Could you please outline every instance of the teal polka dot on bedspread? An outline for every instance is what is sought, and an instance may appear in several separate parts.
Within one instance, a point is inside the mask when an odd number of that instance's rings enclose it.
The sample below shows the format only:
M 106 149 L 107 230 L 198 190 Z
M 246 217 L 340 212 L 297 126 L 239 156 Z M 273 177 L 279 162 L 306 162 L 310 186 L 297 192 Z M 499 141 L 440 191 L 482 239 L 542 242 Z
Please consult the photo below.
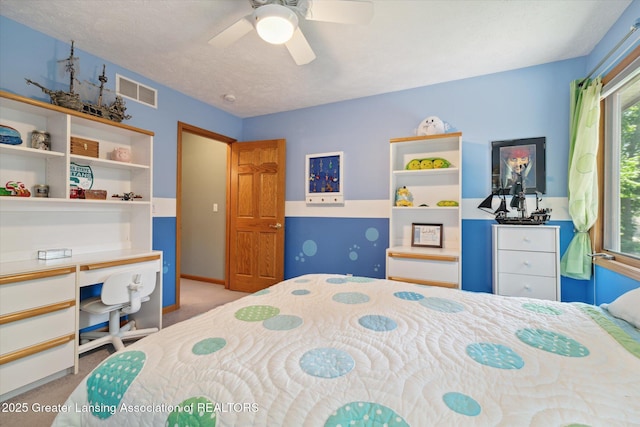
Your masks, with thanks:
M 430 297 L 419 300 L 419 304 L 436 311 L 447 313 L 456 313 L 460 312 L 464 310 L 464 306 L 461 304 L 455 301 L 443 298 L 433 297 Z
M 115 354 L 100 365 L 91 373 L 86 382 L 87 390 L 87 397 L 92 409 L 92 414 L 98 418 L 105 419 L 116 413 L 110 408 L 117 408 L 129 387 L 140 372 L 146 360 L 146 354 L 140 351 L 124 351 Z
M 423 295 L 415 292 L 405 291 L 398 291 L 400 292 L 395 292 L 393 295 L 398 298 L 411 301 L 417 301 L 423 299 L 424 297 Z
M 284 330 L 290 330 L 295 328 L 303 324 L 303 319 L 298 316 L 292 315 L 278 315 L 265 320 L 264 319 L 263 325 L 266 329 L 283 331 Z
M 471 416 L 475 416 L 479 415 L 481 411 L 481 407 L 477 401 L 469 396 L 461 393 L 455 392 L 450 392 L 443 395 L 443 400 L 446 405 L 453 411 L 463 415 Z
M 327 278 L 326 281 L 327 283 L 334 284 L 343 284 L 347 282 L 346 278 L 342 278 L 336 277 L 334 278 Z
M 306 289 L 298 289 L 293 291 L 292 290 L 291 294 L 299 296 L 303 295 L 307 295 L 311 293 L 312 292 Z
M 168 427 L 216 427 L 217 416 L 214 410 L 215 404 L 210 400 L 204 397 L 192 397 L 181 402 L 174 411 L 169 414 L 165 425 Z
M 276 316 L 281 311 L 277 308 L 272 306 L 264 305 L 254 305 L 245 307 L 235 312 L 235 317 L 240 320 L 252 322 L 257 321 L 262 321 L 269 318 Z
M 335 294 L 332 298 L 334 301 L 346 304 L 359 304 L 368 302 L 371 298 L 367 295 L 359 292 L 346 292 Z
M 389 408 L 380 404 L 372 402 L 351 402 L 339 408 L 329 417 L 325 423 L 325 427 L 371 426 L 408 427 L 409 425 L 402 417 Z
M 348 276 L 346 280 L 349 282 L 358 283 L 367 283 L 375 281 L 377 279 L 367 277 L 355 276 Z
M 299 362 L 301 369 L 306 373 L 313 376 L 323 378 L 335 378 L 345 375 L 353 369 L 355 365 L 354 359 L 345 351 L 330 347 L 328 348 L 317 348 L 306 352 L 301 358 Z
M 368 329 L 376 331 L 389 331 L 393 330 L 397 328 L 397 323 L 392 319 L 388 317 L 380 315 L 366 315 L 359 318 L 358 321 L 360 325 Z
M 196 355 L 205 355 L 213 353 L 218 351 L 223 348 L 226 344 L 226 339 L 215 337 L 217 338 L 208 338 L 200 341 L 195 344 L 192 348 L 192 352 Z
M 543 314 L 555 315 L 559 315 L 564 312 L 560 309 L 543 304 L 531 303 L 526 303 L 521 306 L 524 308 L 531 311 Z
M 589 350 L 585 346 L 570 338 L 561 334 L 541 329 L 525 328 L 517 331 L 516 336 L 523 342 L 535 348 L 559 355 L 569 357 L 584 357 L 590 354 Z
M 501 344 L 489 343 L 476 343 L 467 345 L 466 352 L 472 359 L 481 364 L 492 367 L 502 369 L 521 369 L 524 365 L 523 359 L 513 350 Z

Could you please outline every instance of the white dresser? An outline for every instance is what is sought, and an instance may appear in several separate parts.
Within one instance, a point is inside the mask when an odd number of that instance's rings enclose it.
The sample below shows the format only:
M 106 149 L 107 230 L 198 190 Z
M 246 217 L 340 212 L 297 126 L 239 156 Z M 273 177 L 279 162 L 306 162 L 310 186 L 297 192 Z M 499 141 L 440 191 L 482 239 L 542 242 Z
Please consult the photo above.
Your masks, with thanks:
M 493 293 L 508 296 L 518 296 L 561 301 L 559 238 L 559 226 L 527 226 L 494 224 L 492 228 L 493 254 Z

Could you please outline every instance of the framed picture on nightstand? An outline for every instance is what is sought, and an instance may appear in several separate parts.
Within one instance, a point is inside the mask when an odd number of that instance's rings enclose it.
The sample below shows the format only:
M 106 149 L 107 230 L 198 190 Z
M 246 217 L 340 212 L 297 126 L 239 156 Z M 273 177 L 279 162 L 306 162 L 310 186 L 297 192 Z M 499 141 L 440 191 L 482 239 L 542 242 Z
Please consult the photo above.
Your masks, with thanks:
M 426 247 L 443 248 L 443 224 L 428 224 L 412 223 L 412 237 L 411 246 L 416 247 Z

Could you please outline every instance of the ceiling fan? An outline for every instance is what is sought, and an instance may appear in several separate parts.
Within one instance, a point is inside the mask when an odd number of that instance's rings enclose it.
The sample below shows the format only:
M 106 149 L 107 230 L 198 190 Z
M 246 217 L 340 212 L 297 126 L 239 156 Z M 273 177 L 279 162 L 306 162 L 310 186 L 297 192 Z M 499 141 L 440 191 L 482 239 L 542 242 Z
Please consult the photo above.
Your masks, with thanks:
M 263 40 L 273 44 L 284 44 L 298 66 L 308 64 L 316 58 L 315 54 L 298 26 L 298 16 L 311 21 L 319 21 L 350 24 L 368 24 L 373 16 L 373 3 L 368 0 L 248 0 L 254 10 L 252 14 L 247 15 L 209 40 L 209 44 L 219 48 L 227 47 L 254 29 Z

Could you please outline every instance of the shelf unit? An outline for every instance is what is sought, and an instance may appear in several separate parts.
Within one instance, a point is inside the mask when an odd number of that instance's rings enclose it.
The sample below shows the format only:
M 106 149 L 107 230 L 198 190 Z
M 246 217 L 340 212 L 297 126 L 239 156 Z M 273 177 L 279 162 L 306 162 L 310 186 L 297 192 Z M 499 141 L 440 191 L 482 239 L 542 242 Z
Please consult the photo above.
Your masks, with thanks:
M 387 251 L 387 278 L 415 283 L 456 288 L 460 288 L 461 274 L 461 217 L 460 206 L 437 206 L 438 201 L 454 201 L 461 204 L 461 154 L 462 134 L 457 132 L 445 134 L 390 139 L 390 231 L 389 235 L 390 245 Z M 421 247 L 411 246 L 412 224 L 443 224 L 443 248 Z M 433 157 L 444 158 L 450 162 L 449 168 L 435 169 L 406 170 L 406 166 L 412 160 Z M 404 185 L 413 195 L 413 206 L 395 206 L 396 190 Z
M 21 145 L 0 144 L 0 186 L 9 181 L 21 181 L 31 192 L 31 197 L 0 196 L 1 229 L 3 237 L 0 246 L 1 262 L 35 259 L 38 249 L 66 247 L 77 253 L 118 250 L 152 250 L 152 182 L 153 132 L 91 116 L 49 104 L 0 91 L 0 123 L 16 129 L 21 135 L 23 141 Z M 91 166 L 94 178 L 92 189 L 107 190 L 107 200 L 70 199 L 70 163 Z M 70 153 L 70 136 L 99 141 L 99 158 L 94 158 Z M 51 137 L 51 151 L 30 148 L 31 134 L 35 130 L 48 132 Z M 117 147 L 125 147 L 131 150 L 131 164 L 110 160 L 110 153 Z M 33 185 L 44 184 L 49 186 L 49 198 L 34 197 Z M 111 195 L 130 192 L 142 197 L 131 201 L 124 201 Z
M 103 282 L 106 276 L 122 269 L 153 268 L 157 275 L 156 290 L 140 311 L 132 316 L 144 327 L 161 327 L 162 305 L 162 253 L 152 250 L 152 208 L 153 132 L 87 115 L 49 104 L 0 91 L 0 123 L 15 129 L 21 134 L 22 145 L 0 144 L 0 186 L 11 180 L 21 182 L 31 191 L 31 197 L 0 196 L 0 327 L 2 346 L 0 353 L 0 400 L 4 400 L 58 377 L 78 370 L 78 330 L 83 324 L 77 308 L 80 300 L 79 287 Z M 71 182 L 70 163 L 90 166 L 94 177 L 92 189 L 107 190 L 107 200 L 71 199 L 70 194 Z M 71 136 L 99 141 L 99 158 L 71 154 Z M 71 248 L 74 255 L 69 258 L 37 260 L 38 249 Z M 31 133 L 35 130 L 49 132 L 52 148 L 48 151 L 31 148 Z M 126 147 L 131 151 L 132 163 L 123 163 L 111 160 L 109 154 L 117 147 Z M 40 184 L 49 185 L 49 198 L 34 197 L 33 186 Z M 129 202 L 111 195 L 132 192 L 142 197 Z M 91 325 L 102 322 L 107 318 L 91 321 Z

